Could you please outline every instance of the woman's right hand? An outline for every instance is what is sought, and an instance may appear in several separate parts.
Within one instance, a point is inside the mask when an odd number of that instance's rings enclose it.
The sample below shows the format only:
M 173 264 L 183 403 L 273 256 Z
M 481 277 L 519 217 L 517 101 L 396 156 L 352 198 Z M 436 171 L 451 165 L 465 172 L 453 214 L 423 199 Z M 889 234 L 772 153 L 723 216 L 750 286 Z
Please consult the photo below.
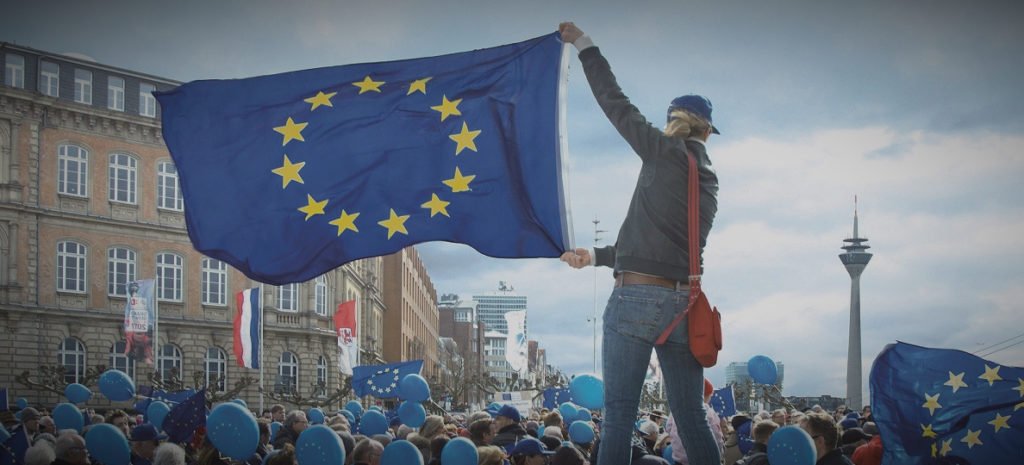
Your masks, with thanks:
M 562 254 L 561 261 L 565 262 L 570 266 L 577 269 L 585 267 L 591 264 L 591 255 L 589 250 L 585 248 L 577 248 L 573 251 L 568 251 Z
M 584 35 L 584 32 L 577 27 L 574 23 L 570 22 L 564 22 L 559 25 L 559 31 L 561 35 L 563 42 L 568 43 L 573 43 L 580 37 Z

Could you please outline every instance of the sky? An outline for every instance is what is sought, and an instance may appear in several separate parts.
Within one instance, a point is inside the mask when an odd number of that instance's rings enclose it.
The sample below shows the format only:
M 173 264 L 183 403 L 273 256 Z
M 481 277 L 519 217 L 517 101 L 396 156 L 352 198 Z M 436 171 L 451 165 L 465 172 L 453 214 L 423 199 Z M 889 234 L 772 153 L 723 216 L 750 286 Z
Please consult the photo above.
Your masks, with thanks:
M 705 250 L 704 289 L 723 315 L 724 346 L 718 365 L 705 373 L 716 386 L 724 383 L 726 365 L 762 354 L 785 364 L 785 395 L 844 395 L 851 281 L 837 256 L 853 228 L 854 196 L 859 199 L 860 236 L 868 238 L 874 256 L 861 279 L 862 344 L 865 399 L 871 362 L 886 345 L 897 341 L 973 352 L 1005 365 L 1024 366 L 1024 206 L 1024 114 L 1022 2 L 892 1 L 837 2 L 749 1 L 392 1 L 106 1 L 0 0 L 0 40 L 53 52 L 82 54 L 102 63 L 184 82 L 199 79 L 248 77 L 318 67 L 438 55 L 517 42 L 554 32 L 561 21 L 571 20 L 592 37 L 611 64 L 626 95 L 650 120 L 660 122 L 670 99 L 690 92 L 706 95 L 714 103 L 714 121 L 723 134 L 709 140 L 708 150 L 720 181 L 719 210 Z M 464 246 L 443 243 L 418 246 L 437 293 L 469 294 L 494 291 L 503 280 L 529 299 L 529 336 L 546 348 L 550 363 L 571 374 L 593 371 L 594 315 L 602 312 L 613 283 L 609 268 L 574 270 L 554 259 L 492 259 Z M 577 246 L 594 245 L 596 220 L 601 245 L 615 241 L 641 164 L 598 109 L 577 60 L 571 59 L 568 82 L 569 197 Z

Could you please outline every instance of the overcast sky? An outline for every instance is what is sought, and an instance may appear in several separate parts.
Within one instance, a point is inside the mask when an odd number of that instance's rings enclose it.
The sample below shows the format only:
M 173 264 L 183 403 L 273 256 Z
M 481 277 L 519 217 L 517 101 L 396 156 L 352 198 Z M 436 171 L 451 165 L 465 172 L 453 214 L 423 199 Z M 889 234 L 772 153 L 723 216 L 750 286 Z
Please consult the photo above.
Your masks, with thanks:
M 875 254 L 861 281 L 865 397 L 871 360 L 887 344 L 899 340 L 920 345 L 978 351 L 997 363 L 1024 366 L 1024 206 L 1024 114 L 1022 2 L 903 1 L 825 2 L 747 1 L 396 1 L 352 2 L 180 1 L 175 2 L 0 0 L 0 39 L 51 52 L 84 54 L 102 63 L 183 81 L 212 78 L 238 78 L 316 67 L 437 55 L 522 41 L 554 31 L 561 20 L 574 20 L 602 48 L 627 95 L 652 121 L 660 121 L 671 98 L 688 93 L 703 93 L 715 103 L 714 120 L 724 134 L 711 139 L 708 149 L 721 183 L 718 215 L 705 252 L 705 289 L 723 313 L 725 345 L 719 366 L 706 372 L 715 385 L 723 384 L 725 365 L 761 354 L 786 364 L 786 395 L 844 395 L 850 280 L 837 257 L 843 239 L 852 236 L 853 196 L 860 198 L 860 230 Z M 603 307 L 612 286 L 610 269 L 572 270 L 554 259 L 502 260 L 487 258 L 462 245 L 433 244 L 419 247 L 438 292 L 468 294 L 495 290 L 502 280 L 529 298 L 529 333 L 547 349 L 550 362 L 573 374 L 592 370 L 592 325 L 586 320 Z M 571 170 L 570 198 L 577 245 L 592 245 L 595 218 L 600 220 L 602 244 L 615 240 L 641 164 L 598 110 L 575 57 L 570 66 L 568 111 Z

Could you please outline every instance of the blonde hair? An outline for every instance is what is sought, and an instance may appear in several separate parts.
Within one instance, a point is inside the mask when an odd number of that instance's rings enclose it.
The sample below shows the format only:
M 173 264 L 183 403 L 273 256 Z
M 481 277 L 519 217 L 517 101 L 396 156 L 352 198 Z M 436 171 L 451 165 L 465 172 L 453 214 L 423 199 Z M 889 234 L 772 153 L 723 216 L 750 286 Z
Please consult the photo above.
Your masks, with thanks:
M 484 446 L 478 448 L 478 465 L 501 465 L 506 456 L 498 446 Z
M 711 128 L 711 124 L 701 117 L 683 109 L 676 109 L 671 112 L 669 121 L 666 125 L 664 133 L 670 137 L 674 137 L 687 138 L 704 134 Z

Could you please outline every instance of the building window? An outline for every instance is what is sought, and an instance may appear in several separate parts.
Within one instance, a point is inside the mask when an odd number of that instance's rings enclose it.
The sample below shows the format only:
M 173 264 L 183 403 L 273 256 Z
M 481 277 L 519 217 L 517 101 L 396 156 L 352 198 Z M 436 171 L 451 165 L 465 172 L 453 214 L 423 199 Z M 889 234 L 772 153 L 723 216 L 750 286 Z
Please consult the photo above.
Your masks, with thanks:
M 328 291 L 327 280 L 326 276 L 321 275 L 315 279 L 315 311 L 317 315 L 324 316 L 328 316 L 328 304 L 329 300 Z
M 127 374 L 129 378 L 134 379 L 136 361 L 132 358 L 125 354 L 126 350 L 126 341 L 119 341 L 114 343 L 111 348 L 109 364 L 111 368 L 121 371 Z
M 152 117 L 156 117 L 156 102 L 155 98 L 152 94 L 156 89 L 155 85 L 144 83 L 140 83 L 139 108 L 139 114 L 143 116 Z
M 176 376 L 180 379 L 182 371 L 182 354 L 180 349 L 176 346 L 172 344 L 166 344 L 160 349 L 157 359 L 157 371 L 162 381 L 168 381 Z
M 227 357 L 225 352 L 219 348 L 215 347 L 210 347 L 207 352 L 205 362 L 206 368 L 205 372 L 207 388 L 217 392 L 224 392 L 226 389 L 226 363 Z
M 110 155 L 109 168 L 109 201 L 136 204 L 137 164 L 137 160 L 133 156 L 122 153 L 114 153 Z
M 279 362 L 279 371 L 278 380 L 275 387 L 275 391 L 281 393 L 297 393 L 297 381 L 299 365 L 297 359 L 293 353 L 286 351 L 281 354 Z
M 59 97 L 59 65 L 54 62 L 42 61 L 41 66 L 39 80 L 39 91 L 44 94 L 53 97 Z
M 157 255 L 157 268 L 156 272 L 157 286 L 157 296 L 159 300 L 181 302 L 182 295 L 183 258 L 179 255 L 172 253 L 163 253 Z
M 183 200 L 179 186 L 177 170 L 174 164 L 170 162 L 160 162 L 158 166 L 157 192 L 158 208 L 177 211 L 183 211 Z
M 88 154 L 87 150 L 81 147 L 74 145 L 60 145 L 58 149 L 58 193 L 60 194 L 87 197 Z
M 133 250 L 125 248 L 110 248 L 108 251 L 108 295 L 113 296 L 127 296 L 127 284 L 136 280 L 136 255 Z
M 201 287 L 202 289 L 202 303 L 206 305 L 217 305 L 221 306 L 226 305 L 226 284 L 227 276 L 226 265 L 221 261 L 209 258 L 204 258 L 201 265 L 202 271 Z
M 79 340 L 72 337 L 64 339 L 59 347 L 58 354 L 58 364 L 64 368 L 64 379 L 66 383 L 78 383 L 84 378 L 86 367 L 86 352 L 84 344 Z
M 5 55 L 5 70 L 4 81 L 7 86 L 18 88 L 24 88 L 24 79 L 25 61 L 23 56 L 9 53 Z
M 74 101 L 80 103 L 90 105 L 92 104 L 92 72 L 87 70 L 79 69 L 75 69 L 75 88 Z
M 86 293 L 86 246 L 73 241 L 63 241 L 58 243 L 57 248 L 57 291 L 67 292 Z
M 298 312 L 298 301 L 297 297 L 298 289 L 298 284 L 291 284 L 283 285 L 278 287 L 278 310 L 283 311 L 294 312 Z
M 124 111 L 125 82 L 123 78 L 112 76 L 108 77 L 108 109 L 119 111 Z
M 320 396 L 326 396 L 327 390 L 328 370 L 327 359 L 323 356 L 319 356 L 317 363 L 317 387 L 315 395 Z

